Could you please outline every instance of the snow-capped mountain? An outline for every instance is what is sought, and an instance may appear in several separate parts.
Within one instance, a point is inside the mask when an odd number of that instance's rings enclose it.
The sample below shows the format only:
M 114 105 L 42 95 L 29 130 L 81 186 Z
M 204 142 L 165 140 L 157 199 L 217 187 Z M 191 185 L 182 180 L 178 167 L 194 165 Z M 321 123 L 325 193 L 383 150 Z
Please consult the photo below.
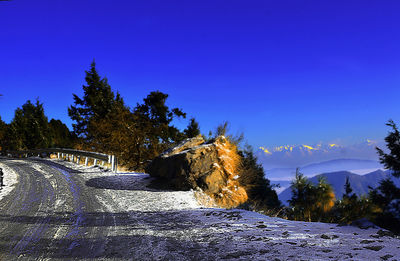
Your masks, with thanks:
M 321 143 L 316 145 L 289 145 L 274 147 L 259 147 L 256 153 L 259 160 L 266 170 L 278 168 L 295 168 L 304 166 L 308 164 L 339 159 L 358 159 L 378 161 L 378 156 L 376 152 L 376 147 L 384 148 L 384 145 L 380 142 L 370 140 L 366 140 L 365 142 L 348 146 L 332 143 L 325 144 Z
M 300 166 L 299 169 L 301 173 L 308 177 L 312 177 L 319 174 L 340 171 L 349 171 L 356 174 L 364 174 L 369 173 L 376 170 L 385 168 L 377 161 L 372 160 L 350 159 L 336 159 L 332 160 L 309 164 L 304 166 Z M 291 167 L 287 168 L 279 168 L 269 169 L 265 170 L 265 174 L 268 179 L 272 181 L 276 181 L 291 180 L 293 179 L 296 171 L 296 167 Z

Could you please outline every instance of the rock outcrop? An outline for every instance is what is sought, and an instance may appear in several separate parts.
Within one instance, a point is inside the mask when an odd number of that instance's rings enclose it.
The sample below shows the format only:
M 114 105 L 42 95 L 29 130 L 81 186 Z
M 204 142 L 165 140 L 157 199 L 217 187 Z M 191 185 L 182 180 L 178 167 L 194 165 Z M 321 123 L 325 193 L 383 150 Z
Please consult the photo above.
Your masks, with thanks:
M 240 185 L 238 181 L 239 176 L 238 172 L 240 161 L 240 157 L 237 153 L 236 146 L 229 142 L 225 137 L 221 136 L 217 138 L 212 142 L 206 143 L 200 134 L 199 136 L 184 141 L 175 147 L 166 151 L 156 158 L 147 166 L 146 171 L 153 177 L 160 179 L 174 189 L 181 190 L 200 189 L 214 200 L 216 205 L 229 208 L 237 206 L 247 201 L 247 196 L 246 192 Z

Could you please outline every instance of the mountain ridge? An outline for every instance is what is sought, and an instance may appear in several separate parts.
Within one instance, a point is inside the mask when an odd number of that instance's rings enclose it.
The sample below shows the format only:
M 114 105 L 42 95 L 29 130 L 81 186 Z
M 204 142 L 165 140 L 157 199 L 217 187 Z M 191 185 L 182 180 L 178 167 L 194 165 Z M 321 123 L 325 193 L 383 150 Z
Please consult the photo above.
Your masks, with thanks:
M 310 177 L 317 174 L 333 172 L 342 171 L 349 171 L 355 174 L 365 174 L 369 173 L 378 169 L 383 169 L 383 167 L 378 161 L 361 159 L 354 159 L 345 158 L 341 159 L 336 159 L 314 163 L 308 164 L 298 168 L 305 176 Z M 265 170 L 266 176 L 269 180 L 275 181 L 292 180 L 296 171 L 296 167 L 288 167 L 286 168 L 274 168 Z
M 363 142 L 347 146 L 334 143 L 320 143 L 316 145 L 286 145 L 274 147 L 259 147 L 256 153 L 260 163 L 264 166 L 265 169 L 284 168 L 292 168 L 314 163 L 319 162 L 345 158 L 371 160 L 378 161 L 378 156 L 376 152 L 376 147 L 384 148 L 382 142 L 367 140 Z

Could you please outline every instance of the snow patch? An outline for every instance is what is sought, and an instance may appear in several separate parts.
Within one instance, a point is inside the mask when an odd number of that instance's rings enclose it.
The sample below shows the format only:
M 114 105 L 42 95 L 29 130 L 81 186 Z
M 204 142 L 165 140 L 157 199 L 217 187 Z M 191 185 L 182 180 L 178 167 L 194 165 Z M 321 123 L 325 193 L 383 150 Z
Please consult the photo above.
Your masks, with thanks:
M 13 190 L 18 181 L 18 174 L 6 165 L 0 162 L 0 168 L 2 168 L 4 175 L 4 179 L 3 181 L 4 185 L 0 191 L 0 200 L 8 194 Z

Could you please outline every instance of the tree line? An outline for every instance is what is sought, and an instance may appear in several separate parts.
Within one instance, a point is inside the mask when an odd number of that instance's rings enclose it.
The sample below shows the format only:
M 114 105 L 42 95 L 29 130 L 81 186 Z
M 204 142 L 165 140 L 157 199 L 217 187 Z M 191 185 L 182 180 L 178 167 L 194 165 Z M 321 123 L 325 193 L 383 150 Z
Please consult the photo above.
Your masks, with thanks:
M 6 124 L 0 117 L 0 143 L 1 151 L 14 150 L 25 150 L 41 148 L 56 147 L 72 148 L 74 143 L 76 140 L 76 136 L 72 133 L 70 131 L 66 125 L 59 120 L 51 119 L 50 122 L 44 112 L 43 104 L 38 100 L 33 104 L 29 99 L 21 108 L 17 108 L 10 124 Z
M 106 78 L 99 75 L 93 61 L 85 77 L 86 85 L 83 86 L 83 97 L 73 94 L 74 103 L 68 109 L 68 114 L 74 122 L 72 131 L 63 123 L 59 120 L 51 119 L 50 122 L 44 112 L 43 104 L 38 100 L 34 103 L 29 100 L 15 111 L 14 117 L 9 125 L 0 119 L 0 145 L 3 152 L 9 150 L 24 150 L 53 147 L 72 148 L 115 154 L 122 165 L 131 170 L 142 170 L 146 163 L 171 145 L 183 140 L 200 134 L 199 124 L 194 118 L 190 119 L 187 128 L 182 131 L 171 124 L 173 120 L 179 118 L 186 118 L 186 114 L 180 108 L 170 108 L 165 104 L 169 95 L 158 91 L 152 92 L 139 104 L 132 108 L 128 107 L 118 92 L 114 93 Z

